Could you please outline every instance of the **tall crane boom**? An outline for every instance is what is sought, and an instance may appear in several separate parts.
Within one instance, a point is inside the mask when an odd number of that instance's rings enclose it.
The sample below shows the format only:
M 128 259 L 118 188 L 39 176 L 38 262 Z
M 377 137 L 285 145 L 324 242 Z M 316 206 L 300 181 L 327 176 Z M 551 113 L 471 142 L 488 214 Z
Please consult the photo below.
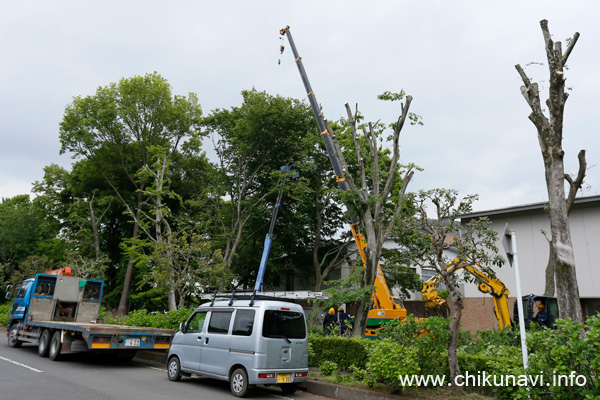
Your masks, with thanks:
M 321 137 L 324 143 L 340 189 L 347 191 L 349 187 L 344 170 L 339 159 L 336 154 L 335 148 L 332 140 L 331 135 L 321 114 L 319 106 L 300 57 L 292 37 L 289 26 L 280 30 L 280 34 L 287 37 L 289 43 L 291 48 L 313 112 L 320 131 Z M 378 326 L 383 321 L 391 319 L 405 318 L 407 313 L 399 298 L 392 296 L 379 263 L 378 262 L 375 284 L 375 289 L 372 295 L 374 309 L 369 312 L 369 317 L 368 326 Z M 366 241 L 364 236 L 360 231 L 360 220 L 356 215 L 350 215 L 351 222 L 350 226 L 356 245 L 364 266 L 366 266 Z

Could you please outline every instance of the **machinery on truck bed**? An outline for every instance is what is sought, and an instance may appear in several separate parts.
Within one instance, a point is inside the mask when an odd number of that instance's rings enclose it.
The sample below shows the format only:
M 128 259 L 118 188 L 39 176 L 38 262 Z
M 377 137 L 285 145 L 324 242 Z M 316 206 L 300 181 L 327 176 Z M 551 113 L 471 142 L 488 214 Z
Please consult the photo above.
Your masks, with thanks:
M 378 263 L 375 287 L 372 293 L 373 308 L 368 312 L 367 329 L 367 336 L 372 337 L 377 335 L 376 330 L 386 321 L 405 318 L 407 313 L 400 298 L 391 294 L 381 268 Z M 280 34 L 287 37 L 291 48 L 312 109 L 333 168 L 340 188 L 345 191 L 349 188 L 341 163 L 336 155 L 330 133 L 320 113 L 320 109 L 313 91 L 310 85 L 306 72 L 291 35 L 289 26 L 280 30 Z M 364 266 L 366 266 L 366 255 L 365 251 L 366 243 L 365 237 L 360 231 L 360 219 L 355 216 L 351 216 L 351 231 Z
M 479 283 L 477 287 L 480 292 L 492 295 L 494 300 L 494 311 L 499 325 L 500 331 L 504 329 L 518 323 L 518 319 L 517 302 L 514 303 L 514 310 L 515 322 L 511 322 L 508 298 L 510 292 L 500 279 L 491 277 L 487 273 L 483 272 L 479 263 L 477 266 L 467 265 L 455 258 L 450 264 L 458 264 L 459 268 L 456 270 L 464 270 L 474 277 Z M 546 326 L 553 327 L 558 314 L 558 308 L 556 298 L 552 297 L 528 295 L 522 297 L 524 313 L 524 318 L 526 329 L 529 329 L 531 322 L 534 321 L 536 316 L 535 309 L 537 305 L 543 304 L 548 315 Z M 447 305 L 446 301 L 438 295 L 435 285 L 442 279 L 439 274 L 423 283 L 422 295 L 424 300 L 426 301 L 425 306 L 426 310 L 443 310 Z
M 89 351 L 100 351 L 104 353 L 111 353 L 120 358 L 134 358 L 136 350 L 148 349 L 169 350 L 174 331 L 169 329 L 133 327 L 98 323 L 98 315 L 103 292 L 104 282 L 100 280 L 73 277 L 69 267 L 38 274 L 33 278 L 27 279 L 15 288 L 14 293 L 11 286 L 7 287 L 7 299 L 14 297 L 10 312 L 7 333 L 9 347 L 19 347 L 24 343 L 38 344 L 38 354 L 43 357 L 49 356 L 51 360 L 58 360 L 62 354 Z

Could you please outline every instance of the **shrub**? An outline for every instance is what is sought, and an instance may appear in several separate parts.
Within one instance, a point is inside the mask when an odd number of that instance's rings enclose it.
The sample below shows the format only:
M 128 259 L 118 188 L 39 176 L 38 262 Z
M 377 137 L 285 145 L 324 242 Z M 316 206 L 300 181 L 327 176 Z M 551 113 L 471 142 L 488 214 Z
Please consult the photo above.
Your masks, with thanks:
M 388 338 L 403 345 L 408 348 L 414 349 L 417 365 L 422 374 L 440 374 L 444 372 L 448 369 L 447 355 L 446 351 L 450 335 L 450 332 L 448 328 L 449 320 L 438 317 L 431 317 L 425 320 L 420 320 L 413 315 L 409 315 L 406 319 L 392 321 L 386 324 L 380 331 L 379 336 L 383 339 Z
M 459 361 L 462 372 L 469 371 L 474 373 L 484 371 L 491 375 L 504 376 L 528 376 L 537 381 L 528 387 L 517 385 L 492 386 L 491 389 L 499 399 L 593 399 L 600 398 L 600 361 L 598 357 L 600 353 L 600 316 L 594 316 L 587 319 L 587 326 L 568 320 L 557 320 L 557 330 L 546 329 L 528 332 L 529 368 L 525 371 L 522 366 L 520 343 L 515 346 L 515 337 L 518 338 L 518 332 L 496 332 L 480 333 L 479 341 L 469 346 L 462 347 L 459 355 Z M 563 381 L 558 385 L 558 375 L 569 376 L 572 374 L 585 377 L 585 386 Z
M 187 309 L 184 308 L 176 310 L 170 311 L 167 313 L 159 313 L 153 314 L 144 309 L 132 311 L 125 317 L 113 316 L 101 311 L 99 317 L 104 319 L 104 322 L 108 324 L 114 324 L 130 326 L 149 327 L 169 329 L 177 330 L 180 323 L 186 321 L 194 310 L 193 308 Z
M 335 372 L 339 370 L 337 363 L 330 361 L 326 361 L 321 364 L 320 369 L 321 373 L 326 376 L 328 376 Z
M 387 387 L 393 391 L 402 391 L 404 387 L 401 385 L 399 377 L 402 375 L 413 375 L 419 372 L 417 360 L 417 349 L 410 348 L 395 342 L 389 338 L 385 338 L 374 343 L 370 350 L 366 369 L 369 376 L 376 382 L 384 383 Z
M 352 365 L 349 369 L 352 373 L 355 380 L 359 381 L 363 381 L 365 380 L 367 376 L 367 372 L 366 370 L 361 368 L 354 365 Z
M 555 385 L 535 387 L 532 391 L 534 398 L 550 397 L 554 399 L 588 399 L 600 397 L 600 361 L 598 355 L 600 351 L 600 314 L 587 319 L 587 332 L 583 324 L 574 322 L 569 319 L 556 320 L 557 330 L 544 329 L 532 332 L 528 340 L 528 347 L 530 351 L 528 374 L 542 374 L 545 382 L 553 382 L 556 375 L 568 375 L 573 372 L 576 376 L 584 376 L 586 382 L 584 386 L 572 385 Z
M 8 324 L 8 321 L 10 313 L 11 303 L 7 303 L 0 305 L 0 325 L 5 326 Z

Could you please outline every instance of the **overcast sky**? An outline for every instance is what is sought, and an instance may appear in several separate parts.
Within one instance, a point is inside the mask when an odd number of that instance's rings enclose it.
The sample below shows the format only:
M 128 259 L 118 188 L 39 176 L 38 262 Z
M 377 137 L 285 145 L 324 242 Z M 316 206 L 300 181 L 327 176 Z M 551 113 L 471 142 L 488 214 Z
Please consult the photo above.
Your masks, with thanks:
M 92 95 L 98 87 L 125 78 L 157 71 L 171 83 L 175 94 L 197 93 L 204 112 L 240 105 L 242 90 L 253 88 L 288 97 L 305 98 L 304 89 L 286 39 L 286 51 L 281 56 L 279 29 L 288 24 L 326 119 L 335 120 L 345 114 L 344 103 L 357 104 L 367 120 L 393 122 L 400 113 L 399 104 L 377 101 L 376 96 L 386 90 L 404 90 L 413 97 L 412 111 L 422 116 L 425 126 L 406 126 L 402 134 L 401 160 L 425 168 L 412 180 L 409 190 L 443 187 L 457 189 L 462 194 L 479 194 L 476 211 L 547 201 L 542 161 L 535 128 L 528 119 L 529 109 L 520 92 L 521 82 L 514 65 L 545 61 L 544 44 L 539 21 L 547 18 L 555 41 L 564 41 L 576 32 L 582 34 L 568 62 L 567 85 L 572 87 L 565 114 L 564 146 L 567 172 L 576 173 L 578 150 L 587 149 L 588 169 L 584 196 L 600 194 L 600 139 L 595 121 L 600 108 L 600 3 L 588 1 L 314 1 L 106 1 L 98 2 L 68 1 L 3 1 L 0 22 L 0 199 L 30 192 L 32 183 L 43 178 L 43 167 L 55 163 L 70 169 L 70 155 L 59 155 L 59 125 L 66 105 L 76 96 Z M 548 80 L 547 66 L 532 65 L 525 70 L 537 81 Z

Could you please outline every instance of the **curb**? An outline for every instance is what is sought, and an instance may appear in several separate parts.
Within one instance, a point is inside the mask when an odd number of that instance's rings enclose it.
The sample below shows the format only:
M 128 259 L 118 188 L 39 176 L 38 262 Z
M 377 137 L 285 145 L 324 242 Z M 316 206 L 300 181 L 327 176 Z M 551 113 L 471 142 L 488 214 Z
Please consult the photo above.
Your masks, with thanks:
M 364 389 L 324 382 L 310 380 L 304 383 L 307 392 L 313 394 L 324 396 L 337 399 L 350 400 L 395 400 L 406 399 L 406 397 L 392 395 L 380 392 L 376 392 Z

